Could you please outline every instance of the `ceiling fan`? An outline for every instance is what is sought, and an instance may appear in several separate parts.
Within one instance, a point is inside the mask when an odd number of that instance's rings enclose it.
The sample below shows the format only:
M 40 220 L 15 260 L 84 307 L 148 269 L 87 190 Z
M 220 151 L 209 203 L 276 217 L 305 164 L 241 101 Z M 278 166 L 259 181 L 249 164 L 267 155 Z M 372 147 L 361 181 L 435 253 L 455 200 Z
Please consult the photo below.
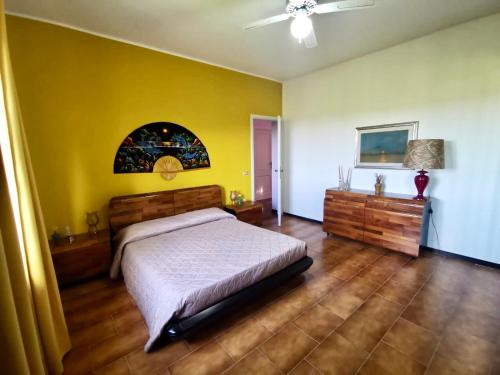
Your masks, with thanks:
M 375 0 L 342 0 L 318 4 L 317 0 L 289 0 L 286 6 L 285 13 L 270 17 L 249 24 L 244 27 L 245 30 L 252 29 L 287 20 L 290 18 L 294 18 L 290 26 L 291 34 L 301 43 L 303 40 L 307 48 L 313 48 L 318 45 L 313 26 L 310 16 L 314 14 L 321 14 L 344 11 L 353 10 L 375 5 Z

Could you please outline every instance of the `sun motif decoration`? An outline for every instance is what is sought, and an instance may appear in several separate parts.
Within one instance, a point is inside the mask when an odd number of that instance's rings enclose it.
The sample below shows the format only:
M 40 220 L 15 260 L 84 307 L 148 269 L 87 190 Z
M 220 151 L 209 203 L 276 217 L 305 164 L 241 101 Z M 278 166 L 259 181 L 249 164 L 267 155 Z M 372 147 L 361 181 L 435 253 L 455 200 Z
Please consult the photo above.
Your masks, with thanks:
M 210 160 L 206 149 L 202 142 L 192 132 L 180 125 L 167 122 L 157 122 L 142 126 L 129 134 L 121 144 L 115 156 L 114 165 L 114 173 L 160 173 L 164 179 L 170 180 L 174 178 L 178 172 L 210 167 Z
M 163 178 L 167 180 L 171 180 L 175 178 L 178 172 L 183 170 L 183 167 L 180 161 L 176 158 L 172 156 L 164 156 L 159 159 L 155 163 L 153 168 L 153 172 L 160 173 Z

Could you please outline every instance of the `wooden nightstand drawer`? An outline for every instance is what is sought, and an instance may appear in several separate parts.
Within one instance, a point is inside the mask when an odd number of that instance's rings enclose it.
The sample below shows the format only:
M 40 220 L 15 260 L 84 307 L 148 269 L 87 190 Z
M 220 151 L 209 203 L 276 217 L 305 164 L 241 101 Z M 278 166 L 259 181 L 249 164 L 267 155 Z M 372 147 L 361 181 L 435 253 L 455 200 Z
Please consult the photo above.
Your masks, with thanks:
M 51 245 L 52 257 L 57 278 L 60 286 L 62 286 L 92 277 L 108 273 L 111 262 L 111 256 L 109 234 L 107 230 L 99 231 L 96 236 L 91 236 L 87 234 L 82 234 L 75 236 L 75 241 L 70 245 L 64 238 L 57 246 Z
M 250 202 L 244 202 L 241 206 L 233 205 L 226 205 L 225 210 L 236 216 L 238 220 L 254 225 L 261 226 L 262 224 L 263 208 L 260 203 Z

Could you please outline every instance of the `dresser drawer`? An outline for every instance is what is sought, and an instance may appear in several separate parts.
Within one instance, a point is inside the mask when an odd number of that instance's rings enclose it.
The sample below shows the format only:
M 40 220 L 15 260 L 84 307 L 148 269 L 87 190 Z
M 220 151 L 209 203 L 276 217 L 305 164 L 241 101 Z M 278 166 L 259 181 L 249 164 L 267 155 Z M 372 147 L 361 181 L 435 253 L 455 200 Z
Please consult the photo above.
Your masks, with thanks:
M 257 207 L 250 210 L 239 212 L 237 215 L 238 220 L 243 221 L 247 223 L 260 226 L 261 224 L 262 226 L 262 209 L 261 207 Z
M 422 221 L 422 217 L 417 215 L 391 211 L 385 211 L 366 207 L 365 212 L 364 241 L 369 244 L 383 247 L 394 250 L 401 251 L 414 256 L 418 256 L 420 242 Z
M 326 197 L 324 201 L 323 231 L 352 239 L 363 241 L 364 209 L 365 203 L 357 200 L 349 201 Z
M 409 202 L 393 201 L 385 200 L 375 197 L 368 197 L 366 201 L 366 208 L 376 209 L 388 212 L 396 212 L 421 216 L 424 209 L 424 205 L 420 203 L 416 202 Z

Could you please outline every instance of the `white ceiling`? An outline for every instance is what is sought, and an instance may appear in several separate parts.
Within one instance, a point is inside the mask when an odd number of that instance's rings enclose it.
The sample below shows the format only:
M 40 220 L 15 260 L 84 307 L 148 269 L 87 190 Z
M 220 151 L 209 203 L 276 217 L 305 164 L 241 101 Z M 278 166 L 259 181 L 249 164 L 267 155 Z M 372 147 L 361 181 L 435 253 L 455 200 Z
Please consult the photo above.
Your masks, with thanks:
M 259 29 L 244 31 L 242 27 L 250 22 L 284 12 L 285 0 L 6 0 L 6 11 L 12 14 L 22 15 L 65 25 L 90 32 L 227 67 L 237 70 L 282 81 L 409 40 L 454 25 L 500 11 L 500 0 L 376 0 L 376 7 L 361 10 L 320 15 L 312 15 L 319 46 L 313 49 L 307 49 L 298 43 L 289 33 L 289 21 L 267 26 Z

